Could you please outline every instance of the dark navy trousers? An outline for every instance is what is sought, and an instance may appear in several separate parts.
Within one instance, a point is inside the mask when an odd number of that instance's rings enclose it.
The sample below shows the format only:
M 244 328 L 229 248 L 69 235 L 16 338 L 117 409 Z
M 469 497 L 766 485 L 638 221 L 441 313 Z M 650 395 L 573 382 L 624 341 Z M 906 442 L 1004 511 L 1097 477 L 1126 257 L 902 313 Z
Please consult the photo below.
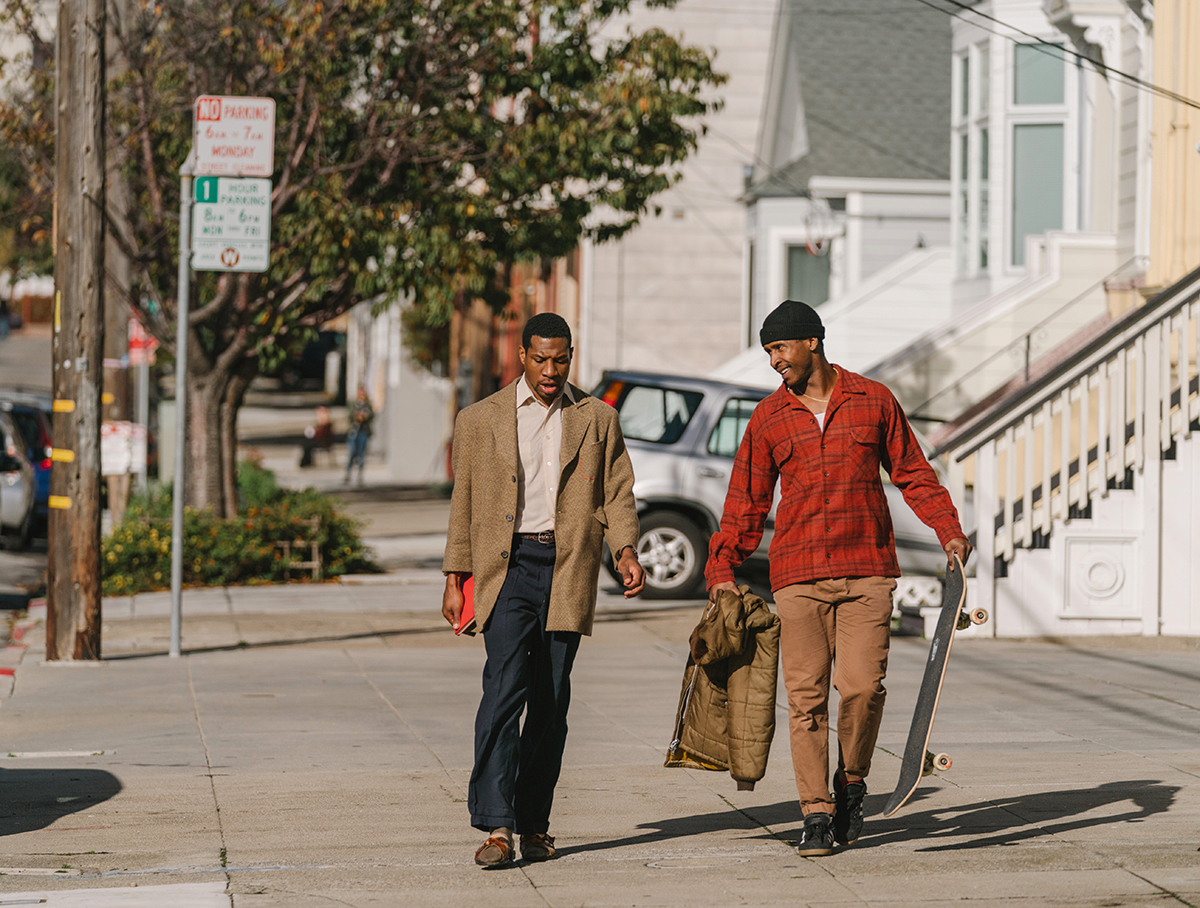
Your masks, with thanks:
M 475 762 L 469 785 L 468 804 L 473 827 L 486 831 L 503 826 L 514 827 L 519 834 L 547 833 L 555 785 L 559 777 L 566 737 L 570 689 L 569 677 L 580 640 L 580 633 L 546 631 L 555 559 L 555 545 L 514 537 L 507 576 L 483 634 L 486 652 L 482 698 L 475 723 Z

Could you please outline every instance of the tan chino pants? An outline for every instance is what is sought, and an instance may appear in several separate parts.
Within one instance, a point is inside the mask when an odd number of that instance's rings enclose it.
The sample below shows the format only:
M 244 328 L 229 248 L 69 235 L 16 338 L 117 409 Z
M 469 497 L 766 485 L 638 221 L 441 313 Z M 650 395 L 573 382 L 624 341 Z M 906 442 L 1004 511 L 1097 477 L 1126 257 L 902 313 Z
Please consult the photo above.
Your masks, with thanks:
M 880 725 L 886 692 L 882 682 L 886 673 L 895 580 L 886 576 L 826 580 L 789 586 L 775 592 L 776 607 L 781 620 L 781 662 L 789 706 L 791 747 L 797 787 L 803 813 L 833 813 L 829 787 L 829 692 L 831 679 L 841 698 L 837 719 L 839 766 L 852 775 L 867 777 Z

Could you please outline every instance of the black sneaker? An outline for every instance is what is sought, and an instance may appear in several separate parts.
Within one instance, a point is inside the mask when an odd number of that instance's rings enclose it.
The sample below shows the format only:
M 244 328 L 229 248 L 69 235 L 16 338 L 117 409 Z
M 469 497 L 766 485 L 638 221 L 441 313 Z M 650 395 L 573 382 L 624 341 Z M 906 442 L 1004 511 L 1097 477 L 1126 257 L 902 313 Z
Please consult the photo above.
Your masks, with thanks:
M 833 834 L 837 842 L 842 845 L 853 845 L 860 836 L 863 824 L 863 801 L 867 791 L 865 782 L 847 782 L 839 769 L 834 778 L 835 813 L 833 820 Z
M 832 855 L 834 848 L 834 838 L 832 828 L 832 819 L 830 815 L 822 813 L 813 813 L 805 816 L 803 833 L 797 851 L 800 856 L 823 856 Z

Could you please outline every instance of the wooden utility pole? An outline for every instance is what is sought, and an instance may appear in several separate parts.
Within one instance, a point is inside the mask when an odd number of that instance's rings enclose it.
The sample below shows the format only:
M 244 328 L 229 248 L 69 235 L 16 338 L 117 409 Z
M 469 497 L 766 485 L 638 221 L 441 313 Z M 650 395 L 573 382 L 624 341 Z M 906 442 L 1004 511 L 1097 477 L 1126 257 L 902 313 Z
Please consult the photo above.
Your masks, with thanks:
M 49 539 L 49 575 L 46 649 L 48 660 L 100 659 L 100 552 L 100 428 L 104 326 L 103 308 L 105 269 L 105 0 L 59 0 L 57 46 L 56 160 L 56 256 L 52 351 L 54 407 Z

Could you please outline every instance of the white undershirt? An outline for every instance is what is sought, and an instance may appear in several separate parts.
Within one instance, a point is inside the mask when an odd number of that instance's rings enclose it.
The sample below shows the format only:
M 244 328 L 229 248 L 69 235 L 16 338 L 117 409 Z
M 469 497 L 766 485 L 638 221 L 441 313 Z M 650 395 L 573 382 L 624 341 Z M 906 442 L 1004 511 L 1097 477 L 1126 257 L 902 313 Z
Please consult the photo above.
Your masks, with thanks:
M 823 432 L 824 425 L 826 412 L 822 410 L 822 412 L 814 414 L 817 421 L 818 425 Z

